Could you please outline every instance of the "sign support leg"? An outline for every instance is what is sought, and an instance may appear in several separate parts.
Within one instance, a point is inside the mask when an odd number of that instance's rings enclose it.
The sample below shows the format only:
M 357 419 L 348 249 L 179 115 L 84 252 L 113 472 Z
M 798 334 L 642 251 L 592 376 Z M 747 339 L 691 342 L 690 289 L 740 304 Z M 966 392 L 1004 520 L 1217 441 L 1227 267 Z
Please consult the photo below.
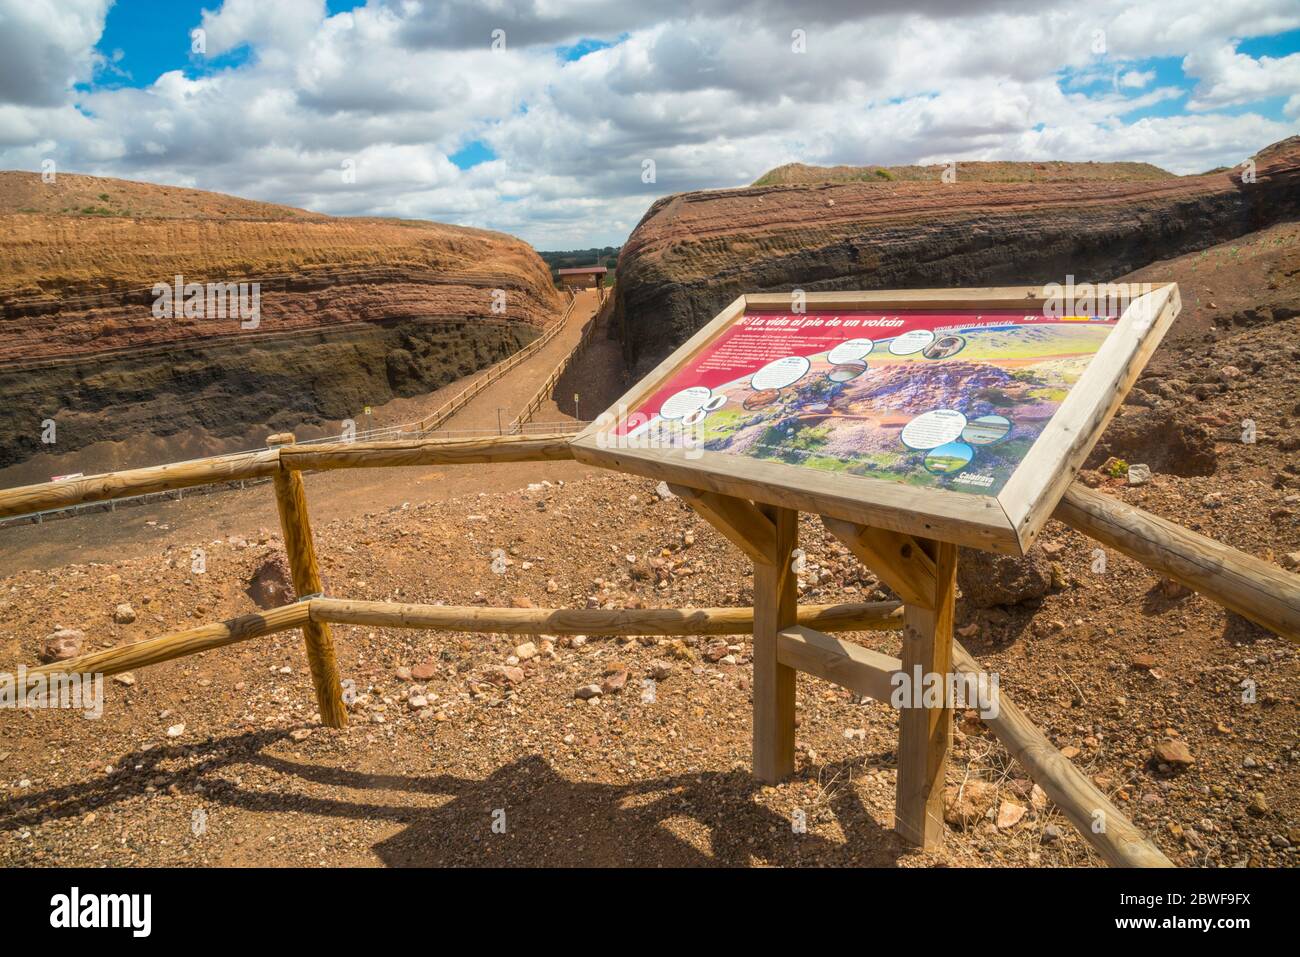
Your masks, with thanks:
M 901 709 L 895 818 L 895 831 L 906 840 L 927 850 L 937 849 L 943 837 L 943 792 L 947 755 L 951 743 L 952 710 L 948 692 L 948 676 L 953 670 L 953 618 L 957 549 L 955 545 L 925 540 L 919 544 L 935 563 L 931 608 L 912 602 L 905 604 L 901 667 L 914 697 Z M 920 697 L 926 686 L 917 680 L 918 674 L 923 681 L 938 682 L 937 700 L 924 701 Z
M 778 632 L 797 623 L 797 585 L 792 553 L 797 543 L 797 511 L 778 507 L 758 506 L 776 528 L 775 542 L 766 561 L 754 561 L 753 701 L 753 774 L 759 781 L 773 784 L 792 774 L 794 769 L 795 700 L 795 669 L 777 663 Z

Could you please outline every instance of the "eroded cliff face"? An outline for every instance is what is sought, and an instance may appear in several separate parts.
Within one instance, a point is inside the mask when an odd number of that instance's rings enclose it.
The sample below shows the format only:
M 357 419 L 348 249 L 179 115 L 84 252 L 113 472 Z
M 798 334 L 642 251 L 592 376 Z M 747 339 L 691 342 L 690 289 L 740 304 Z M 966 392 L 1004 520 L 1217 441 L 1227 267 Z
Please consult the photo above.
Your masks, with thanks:
M 1187 177 L 1057 176 L 1047 179 L 1026 174 L 1023 182 L 963 182 L 959 169 L 957 182 L 885 181 L 754 187 L 673 195 L 654 203 L 622 249 L 617 270 L 616 328 L 622 333 L 625 361 L 640 375 L 743 292 L 809 291 L 1063 282 L 1069 273 L 1079 282 L 1110 279 L 1155 261 L 1208 247 L 1300 214 L 1300 136 L 1268 147 L 1255 158 L 1254 182 L 1242 182 L 1243 169 Z
M 434 317 L 419 319 L 357 322 L 249 339 L 234 337 L 215 342 L 189 341 L 96 356 L 74 357 L 0 367 L 0 405 L 11 413 L 0 417 L 0 471 L 42 453 L 69 453 L 103 442 L 129 443 L 136 437 L 148 437 L 147 449 L 177 449 L 163 457 L 179 457 L 182 448 L 194 455 L 262 446 L 266 434 L 295 430 L 304 438 L 304 428 L 351 419 L 360 423 L 363 408 L 429 392 L 505 358 L 540 335 L 540 329 L 525 322 Z M 50 477 L 37 471 L 6 471 L 4 485 L 41 481 Z M 121 465 L 155 464 L 155 457 L 130 456 L 127 448 Z M 73 458 L 61 458 L 62 468 L 88 472 Z M 55 422 L 54 443 L 45 444 L 47 420 Z
M 544 263 L 528 245 L 504 234 L 419 221 L 340 218 L 204 192 L 61 173 L 52 184 L 33 173 L 0 173 L 0 408 L 0 469 L 43 451 L 41 422 L 54 419 L 61 454 L 98 442 L 176 435 L 192 430 L 211 438 L 204 451 L 219 451 L 220 440 L 356 416 L 364 406 L 428 392 L 507 356 L 537 336 L 559 314 L 561 302 Z M 256 283 L 256 316 L 212 307 L 186 309 L 180 292 L 171 311 L 157 309 L 160 283 L 175 287 L 179 275 L 183 284 L 244 284 L 246 307 Z

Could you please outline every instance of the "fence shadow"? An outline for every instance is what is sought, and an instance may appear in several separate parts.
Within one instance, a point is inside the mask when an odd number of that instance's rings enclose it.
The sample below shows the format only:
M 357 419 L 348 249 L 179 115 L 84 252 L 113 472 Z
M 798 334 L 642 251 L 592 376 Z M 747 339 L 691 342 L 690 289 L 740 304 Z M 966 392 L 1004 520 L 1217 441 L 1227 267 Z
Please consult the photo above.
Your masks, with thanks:
M 538 754 L 521 756 L 481 780 L 444 774 L 371 774 L 267 754 L 267 749 L 287 738 L 287 730 L 234 735 L 192 746 L 159 746 L 127 755 L 117 763 L 126 771 L 28 794 L 0 808 L 0 831 L 10 831 L 79 815 L 145 794 L 148 787 L 194 792 L 199 806 L 221 805 L 265 813 L 283 811 L 318 817 L 402 824 L 406 827 L 372 846 L 385 866 L 525 866 L 740 867 L 763 863 L 788 866 L 891 866 L 910 849 L 877 823 L 850 785 L 828 791 L 818 806 L 806 809 L 810 832 L 795 834 L 789 817 L 753 800 L 758 786 L 746 770 L 675 775 L 614 785 L 569 780 Z M 251 791 L 231 783 L 223 770 L 253 764 L 286 779 L 279 791 Z M 811 832 L 813 820 L 838 822 L 844 841 L 826 839 Z M 847 780 L 846 767 L 827 766 L 825 780 Z M 345 789 L 361 796 L 318 796 L 321 789 Z M 168 766 L 181 757 L 188 763 L 172 770 Z

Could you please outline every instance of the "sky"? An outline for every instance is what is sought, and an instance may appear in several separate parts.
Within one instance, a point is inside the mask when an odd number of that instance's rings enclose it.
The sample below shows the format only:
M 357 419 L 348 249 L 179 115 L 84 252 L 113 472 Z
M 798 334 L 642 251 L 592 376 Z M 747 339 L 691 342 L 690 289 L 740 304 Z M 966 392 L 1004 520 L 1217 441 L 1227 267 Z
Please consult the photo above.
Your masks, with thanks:
M 885 165 L 983 160 L 1121 160 L 1150 162 L 1180 174 L 1233 165 L 1300 128 L 1300 4 L 1294 0 L 904 0 L 635 0 L 441 0 L 206 0 L 0 0 L 0 169 L 59 170 L 200 188 L 338 214 L 430 219 L 509 232 L 544 250 L 621 244 L 656 197 L 686 190 L 743 186 L 782 163 Z

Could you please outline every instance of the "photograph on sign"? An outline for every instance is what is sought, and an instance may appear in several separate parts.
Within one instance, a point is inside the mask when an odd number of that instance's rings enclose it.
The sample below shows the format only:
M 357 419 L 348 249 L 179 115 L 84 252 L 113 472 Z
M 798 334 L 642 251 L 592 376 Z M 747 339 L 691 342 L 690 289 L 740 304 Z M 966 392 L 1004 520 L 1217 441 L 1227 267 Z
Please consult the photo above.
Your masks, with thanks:
M 805 315 L 748 312 L 644 399 L 616 429 L 616 435 L 653 431 L 662 420 L 680 421 L 686 428 L 662 431 L 671 442 L 694 442 L 707 451 L 780 462 L 826 472 L 868 476 L 916 485 L 987 494 L 1000 491 L 1117 323 L 1116 315 L 1051 317 L 1008 311 L 928 311 Z

